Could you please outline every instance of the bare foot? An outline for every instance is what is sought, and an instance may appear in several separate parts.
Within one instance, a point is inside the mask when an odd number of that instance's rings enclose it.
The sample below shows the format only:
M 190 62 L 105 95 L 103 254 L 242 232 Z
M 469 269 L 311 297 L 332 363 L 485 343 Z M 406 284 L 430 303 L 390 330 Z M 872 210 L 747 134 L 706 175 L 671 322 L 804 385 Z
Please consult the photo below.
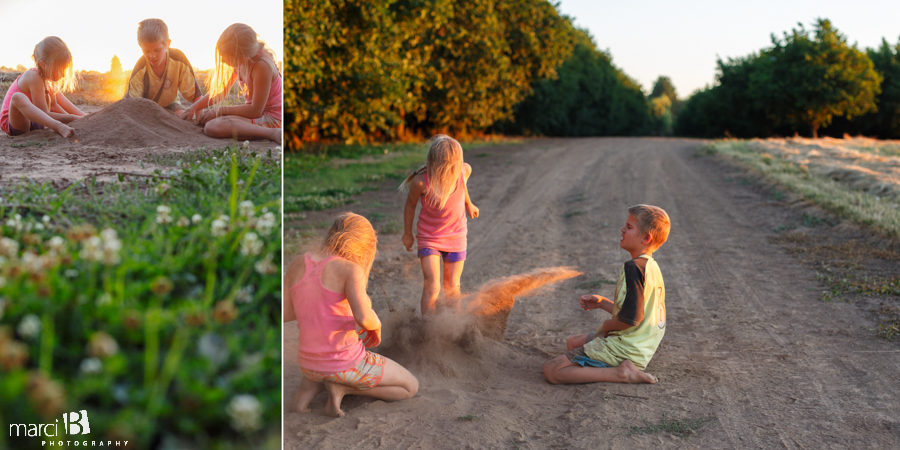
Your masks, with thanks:
M 292 411 L 302 413 L 310 411 L 308 407 L 309 403 L 315 398 L 317 394 L 325 390 L 324 384 L 320 382 L 314 382 L 304 377 L 302 378 L 300 386 L 292 398 L 290 410 Z
M 325 390 L 328 394 L 328 399 L 326 404 L 325 413 L 327 416 L 334 417 L 344 417 L 345 413 L 340 408 L 340 404 L 345 394 L 348 392 L 349 388 L 345 386 L 325 381 L 324 384 Z
M 658 380 L 655 376 L 643 372 L 636 368 L 632 362 L 628 360 L 624 360 L 618 367 L 622 372 L 626 383 L 644 383 L 655 384 Z
M 267 139 L 275 142 L 279 144 L 281 144 L 282 133 L 282 129 L 272 129 L 270 135 Z
M 58 126 L 55 129 L 55 131 L 65 138 L 74 137 L 75 133 L 74 129 L 60 122 Z

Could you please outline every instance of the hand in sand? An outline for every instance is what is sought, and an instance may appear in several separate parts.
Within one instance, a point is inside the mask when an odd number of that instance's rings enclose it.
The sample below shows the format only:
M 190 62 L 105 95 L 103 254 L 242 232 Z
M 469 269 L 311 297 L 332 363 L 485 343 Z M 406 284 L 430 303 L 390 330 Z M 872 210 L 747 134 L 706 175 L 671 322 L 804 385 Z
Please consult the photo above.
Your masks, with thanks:
M 198 125 L 205 126 L 206 123 L 216 118 L 216 112 L 212 110 L 205 110 L 198 118 Z
M 414 243 L 414 238 L 412 234 L 404 233 L 402 237 L 402 242 L 408 251 L 412 251 L 411 250 Z
M 368 330 L 362 329 L 358 331 L 358 334 L 363 335 L 362 339 L 365 347 L 368 348 L 372 348 L 376 347 L 380 344 L 381 340 L 381 328 L 374 330 Z
M 596 309 L 601 307 L 601 304 L 605 298 L 601 296 L 590 294 L 580 296 L 580 304 L 582 308 L 586 311 Z

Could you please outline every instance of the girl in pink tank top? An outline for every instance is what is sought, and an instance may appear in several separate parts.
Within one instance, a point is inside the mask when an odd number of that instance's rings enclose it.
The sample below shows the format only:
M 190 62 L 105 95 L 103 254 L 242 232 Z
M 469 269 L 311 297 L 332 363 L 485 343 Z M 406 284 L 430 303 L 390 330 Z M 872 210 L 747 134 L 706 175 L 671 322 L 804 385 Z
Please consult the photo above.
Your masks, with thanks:
M 341 399 L 347 394 L 364 395 L 387 400 L 398 400 L 412 397 L 418 389 L 418 383 L 414 376 L 396 362 L 370 351 L 365 347 L 376 347 L 381 341 L 381 324 L 366 293 L 366 286 L 376 251 L 377 239 L 371 224 L 364 217 L 351 213 L 344 213 L 336 219 L 319 250 L 308 253 L 292 262 L 285 275 L 284 285 L 286 289 L 284 307 L 284 322 L 296 320 L 299 332 L 298 358 L 302 379 L 299 387 L 292 400 L 292 410 L 307 413 L 309 405 L 320 392 L 327 391 L 328 397 L 324 411 L 328 415 L 339 417 L 344 415 L 340 408 Z
M 266 139 L 281 143 L 282 121 L 282 77 L 277 68 L 274 54 L 249 25 L 237 23 L 230 26 L 222 33 L 216 45 L 216 66 L 208 78 L 209 93 L 196 101 L 181 117 L 186 120 L 197 118 L 198 124 L 204 126 L 204 133 L 209 136 L 219 138 L 252 139 Z M 203 111 L 208 107 L 220 103 L 236 81 L 240 86 L 246 104 L 230 106 L 219 106 Z
M 414 242 L 412 230 L 416 207 L 421 202 L 415 238 L 418 242 L 418 255 L 423 269 L 424 281 L 421 303 L 422 315 L 433 313 L 442 287 L 449 306 L 456 308 L 460 291 L 460 279 L 466 255 L 467 235 L 467 213 L 472 218 L 478 217 L 480 211 L 469 199 L 466 182 L 471 174 L 471 166 L 463 162 L 462 146 L 455 140 L 443 134 L 431 138 L 426 164 L 407 178 L 400 188 L 409 191 L 404 211 L 404 233 L 401 240 L 409 252 Z M 443 283 L 438 283 L 441 260 L 443 263 Z
M 51 36 L 43 39 L 35 46 L 33 56 L 35 67 L 22 74 L 10 85 L 0 110 L 0 129 L 12 137 L 46 127 L 52 129 L 65 138 L 74 136 L 74 129 L 66 124 L 86 115 L 68 100 L 62 92 L 74 90 L 75 82 L 72 56 L 67 46 L 60 38 Z

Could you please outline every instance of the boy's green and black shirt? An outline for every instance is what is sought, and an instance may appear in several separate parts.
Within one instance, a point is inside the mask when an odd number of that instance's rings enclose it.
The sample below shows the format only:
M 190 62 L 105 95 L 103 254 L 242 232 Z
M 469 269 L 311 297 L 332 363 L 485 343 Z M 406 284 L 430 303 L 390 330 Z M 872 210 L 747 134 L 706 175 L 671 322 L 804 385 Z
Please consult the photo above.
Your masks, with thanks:
M 135 64 L 130 76 L 125 98 L 134 97 L 146 98 L 152 100 L 164 108 L 169 108 L 174 105 L 179 106 L 178 98 L 179 91 L 187 101 L 194 103 L 203 95 L 190 63 L 182 51 L 170 47 L 167 52 L 167 62 L 162 76 L 157 76 L 143 56 Z
M 655 352 L 665 332 L 666 319 L 664 282 L 658 266 L 653 258 L 647 255 L 642 255 L 625 263 L 618 278 L 614 303 L 613 315 L 619 320 L 633 326 L 624 330 L 610 332 L 606 338 L 598 337 L 584 345 L 584 350 L 588 357 L 616 367 L 625 360 L 630 360 L 641 370 L 645 369 Z M 596 336 L 601 336 L 599 328 Z

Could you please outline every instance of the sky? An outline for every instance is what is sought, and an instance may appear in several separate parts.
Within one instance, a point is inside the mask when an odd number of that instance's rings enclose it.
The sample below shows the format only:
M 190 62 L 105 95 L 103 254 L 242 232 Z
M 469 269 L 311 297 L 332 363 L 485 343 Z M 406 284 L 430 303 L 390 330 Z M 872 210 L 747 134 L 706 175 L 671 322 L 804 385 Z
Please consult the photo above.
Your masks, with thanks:
M 850 44 L 856 43 L 859 49 L 877 48 L 884 37 L 892 45 L 896 45 L 900 36 L 900 1 L 854 0 L 755 0 L 751 1 L 673 0 L 646 0 L 637 2 L 600 0 L 560 0 L 558 11 L 573 18 L 575 25 L 590 32 L 599 49 L 609 51 L 615 65 L 640 84 L 648 94 L 659 75 L 669 76 L 680 98 L 687 98 L 693 91 L 714 84 L 717 58 L 741 57 L 771 46 L 771 34 L 775 33 L 780 38 L 800 22 L 809 30 L 817 18 L 829 19 Z
M 274 51 L 279 61 L 283 58 L 283 3 L 279 0 L 218 0 L 212 1 L 190 0 L 0 0 L 0 11 L 5 39 L 0 47 L 0 66 L 14 67 L 19 64 L 33 68 L 31 56 L 35 45 L 46 36 L 58 36 L 66 43 L 72 53 L 75 70 L 109 71 L 113 55 L 118 56 L 124 69 L 130 70 L 142 55 L 136 37 L 137 23 L 146 18 L 159 18 L 167 23 L 172 47 L 183 51 L 193 66 L 202 70 L 211 68 L 214 64 L 215 44 L 223 30 L 233 23 L 244 23 L 252 27 Z

